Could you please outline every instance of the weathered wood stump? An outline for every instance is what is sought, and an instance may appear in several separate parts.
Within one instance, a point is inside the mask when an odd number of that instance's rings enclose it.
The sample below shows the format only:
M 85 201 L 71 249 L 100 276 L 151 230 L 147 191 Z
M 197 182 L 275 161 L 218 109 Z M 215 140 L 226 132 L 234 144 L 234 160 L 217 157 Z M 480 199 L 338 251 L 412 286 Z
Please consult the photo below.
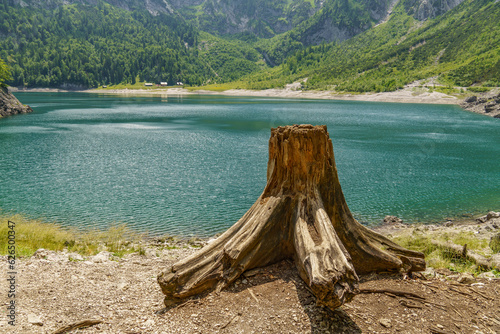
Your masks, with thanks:
M 218 292 L 233 282 L 244 272 L 253 268 L 266 266 L 284 259 L 293 259 L 300 275 L 316 296 L 318 304 L 334 309 L 351 300 L 358 291 L 358 274 L 380 271 L 402 270 L 407 271 L 419 271 L 425 269 L 424 254 L 407 250 L 365 227 L 354 219 L 345 201 L 337 175 L 332 144 L 325 126 L 295 125 L 272 129 L 269 144 L 269 156 L 266 186 L 262 194 L 244 216 L 221 236 L 195 254 L 175 264 L 158 276 L 158 281 L 164 294 L 167 307 L 185 298 L 215 288 Z

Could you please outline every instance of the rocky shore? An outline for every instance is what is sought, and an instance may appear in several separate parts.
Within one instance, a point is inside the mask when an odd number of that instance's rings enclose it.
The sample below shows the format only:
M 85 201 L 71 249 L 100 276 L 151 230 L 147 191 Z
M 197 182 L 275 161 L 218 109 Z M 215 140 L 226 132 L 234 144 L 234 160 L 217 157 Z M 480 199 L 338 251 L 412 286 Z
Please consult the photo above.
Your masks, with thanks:
M 21 104 L 17 98 L 9 92 L 9 90 L 5 87 L 0 87 L 0 118 L 3 117 L 15 115 L 15 114 L 28 113 L 33 111 L 31 107 L 26 105 Z
M 78 329 L 78 333 L 399 333 L 500 333 L 500 275 L 495 270 L 478 274 L 456 272 L 447 268 L 429 268 L 424 272 L 410 277 L 385 273 L 362 276 L 360 286 L 362 293 L 334 312 L 316 305 L 315 300 L 299 276 L 291 262 L 285 261 L 272 266 L 256 269 L 246 273 L 227 289 L 218 294 L 214 292 L 190 299 L 169 309 L 164 309 L 163 295 L 156 280 L 159 272 L 208 244 L 210 240 L 177 241 L 173 238 L 155 238 L 144 241 L 143 251 L 119 258 L 104 250 L 95 256 L 84 257 L 76 253 L 38 250 L 32 257 L 17 259 L 16 326 L 9 325 L 6 318 L 0 320 L 0 333 L 63 333 L 65 328 L 90 325 L 86 328 Z M 477 220 L 430 225 L 407 225 L 397 218 L 391 216 L 376 230 L 388 236 L 413 235 L 442 236 L 461 232 L 472 235 L 479 240 L 489 239 L 500 232 L 500 214 L 491 213 Z M 7 293 L 2 293 L 0 302 L 7 306 Z
M 0 118 L 3 117 L 10 116 L 18 114 L 23 114 L 28 113 L 33 111 L 30 106 L 23 105 L 14 95 L 12 95 L 6 87 L 0 87 Z
M 497 118 L 500 118 L 500 93 L 497 89 L 491 91 L 487 93 L 480 94 L 467 97 L 464 101 L 460 103 L 461 107 L 469 111 Z

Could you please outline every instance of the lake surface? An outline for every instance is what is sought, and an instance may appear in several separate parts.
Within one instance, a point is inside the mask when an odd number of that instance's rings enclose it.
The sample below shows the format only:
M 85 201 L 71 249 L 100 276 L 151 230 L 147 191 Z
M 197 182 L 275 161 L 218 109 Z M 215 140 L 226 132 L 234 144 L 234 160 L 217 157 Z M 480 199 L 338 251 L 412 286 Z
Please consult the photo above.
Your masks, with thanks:
M 358 220 L 367 224 L 377 224 L 386 215 L 396 215 L 408 222 L 433 222 L 500 209 L 500 120 L 467 112 L 455 106 L 435 105 L 206 96 L 162 97 L 137 97 L 68 93 L 16 93 L 19 100 L 34 107 L 35 113 L 0 119 L 0 208 L 4 213 L 21 213 L 27 216 L 82 227 L 105 227 L 113 223 L 126 223 L 141 231 L 162 234 L 209 236 L 225 230 L 240 218 L 260 195 L 265 185 L 270 127 L 300 123 L 326 124 L 332 139 L 339 176 L 347 202 Z

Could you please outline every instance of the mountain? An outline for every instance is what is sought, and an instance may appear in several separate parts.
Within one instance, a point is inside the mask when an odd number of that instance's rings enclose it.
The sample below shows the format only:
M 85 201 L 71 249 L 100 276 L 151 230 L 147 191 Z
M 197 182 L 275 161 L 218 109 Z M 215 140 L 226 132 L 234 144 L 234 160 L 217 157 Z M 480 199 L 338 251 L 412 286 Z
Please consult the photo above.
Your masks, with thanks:
M 341 91 L 391 91 L 402 87 L 412 81 L 434 78 L 446 85 L 467 87 L 476 84 L 491 86 L 500 86 L 500 4 L 494 0 L 467 0 L 460 3 L 448 2 L 457 6 L 443 14 L 433 17 L 438 12 L 426 11 L 426 19 L 420 20 L 424 12 L 414 9 L 423 8 L 425 1 L 401 0 L 394 8 L 388 20 L 344 42 L 300 49 L 282 65 L 246 78 L 249 88 L 267 88 L 281 86 L 291 82 L 308 78 L 304 85 L 306 89 L 335 89 Z
M 248 31 L 257 36 L 266 38 L 289 30 L 301 22 L 310 17 L 321 7 L 324 0 L 278 0 L 272 1 L 264 0 L 129 0 L 103 0 L 114 7 L 129 11 L 146 10 L 152 15 L 167 14 L 176 15 L 197 26 L 200 30 L 219 35 L 244 33 Z M 11 5 L 44 9 L 54 9 L 65 5 L 76 4 L 82 4 L 90 6 L 96 6 L 102 1 L 96 0 L 9 0 Z
M 216 37 L 210 37 L 210 43 L 200 43 L 200 31 L 180 17 L 164 10 L 151 13 L 153 6 L 144 7 L 141 0 L 124 2 L 118 7 L 102 1 L 84 0 L 66 4 L 56 0 L 48 1 L 24 0 L 0 4 L 0 57 L 4 58 L 11 67 L 13 79 L 8 83 L 16 86 L 77 88 L 94 87 L 105 84 L 134 83 L 138 80 L 155 82 L 166 81 L 172 83 L 179 81 L 192 85 L 201 85 L 208 82 L 230 80 L 258 69 L 259 54 L 253 49 L 241 43 L 222 40 Z M 219 64 L 206 54 L 216 47 L 225 64 Z M 219 44 L 224 44 L 227 48 L 220 48 Z
M 464 1 L 465 0 L 408 0 L 404 2 L 404 7 L 407 14 L 412 16 L 418 20 L 423 21 L 427 19 L 432 18 L 431 19 L 443 14 L 452 9 Z
M 83 88 L 109 84 L 133 84 L 137 81 L 170 82 L 182 81 L 190 86 L 237 81 L 239 87 L 258 88 L 278 87 L 299 80 L 306 89 L 332 89 L 351 91 L 371 91 L 394 90 L 409 82 L 432 77 L 447 85 L 469 86 L 474 84 L 499 85 L 499 0 L 339 0 L 126 0 L 7 0 L 0 4 L 0 55 L 10 67 L 14 78 L 7 82 L 14 86 Z
M 69 5 L 73 5 L 77 4 L 91 6 L 98 6 L 102 3 L 106 3 L 114 7 L 129 11 L 140 10 L 146 10 L 153 15 L 157 15 L 161 13 L 166 14 L 170 14 L 174 11 L 167 1 L 160 0 L 104 0 L 106 1 L 98 0 L 5 0 L 4 3 L 13 6 L 27 8 L 46 9 L 53 10 L 59 7 Z
M 274 66 L 281 63 L 285 58 L 295 51 L 305 46 L 346 40 L 367 29 L 385 17 L 390 5 L 389 0 L 279 0 L 275 1 L 263 0 L 190 0 L 185 1 L 173 0 L 166 0 L 176 12 L 202 30 L 217 35 L 228 36 L 253 42 L 252 44 L 264 57 L 269 65 Z
M 318 45 L 322 43 L 339 42 L 346 40 L 368 29 L 385 16 L 390 4 L 385 0 L 328 0 L 323 3 L 321 8 L 310 18 L 302 22 L 297 26 L 285 33 L 268 40 L 262 41 L 257 46 L 272 66 L 280 64 L 294 52 L 310 45 Z
M 313 15 L 318 10 L 322 7 L 322 1 L 318 0 L 276 0 L 272 1 L 266 0 L 189 0 L 185 1 L 175 0 L 166 0 L 175 11 L 204 31 L 219 35 L 233 35 L 241 33 L 250 33 L 258 37 L 267 38 L 291 30 L 292 28 Z

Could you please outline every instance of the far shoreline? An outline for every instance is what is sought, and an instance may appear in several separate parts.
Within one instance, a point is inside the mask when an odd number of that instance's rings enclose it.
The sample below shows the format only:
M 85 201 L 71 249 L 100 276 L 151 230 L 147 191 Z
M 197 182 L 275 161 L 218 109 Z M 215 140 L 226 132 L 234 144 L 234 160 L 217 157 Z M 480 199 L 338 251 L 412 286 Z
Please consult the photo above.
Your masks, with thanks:
M 68 90 L 49 88 L 36 88 L 20 89 L 13 87 L 9 87 L 9 91 L 14 93 L 19 92 L 63 93 L 70 92 L 76 93 L 107 94 L 129 96 L 177 96 L 200 95 L 211 95 L 241 97 L 291 98 L 296 99 L 334 100 L 347 101 L 377 102 L 400 103 L 459 105 L 461 101 L 457 97 L 434 91 L 434 92 L 423 91 L 417 92 L 411 90 L 410 87 L 392 92 L 369 93 L 353 94 L 341 94 L 331 91 L 308 91 L 296 90 L 288 88 L 280 89 L 255 90 L 239 89 L 233 89 L 222 91 L 215 91 L 199 89 L 197 90 L 189 90 L 185 88 L 165 88 L 143 89 L 99 89 L 77 90 Z

